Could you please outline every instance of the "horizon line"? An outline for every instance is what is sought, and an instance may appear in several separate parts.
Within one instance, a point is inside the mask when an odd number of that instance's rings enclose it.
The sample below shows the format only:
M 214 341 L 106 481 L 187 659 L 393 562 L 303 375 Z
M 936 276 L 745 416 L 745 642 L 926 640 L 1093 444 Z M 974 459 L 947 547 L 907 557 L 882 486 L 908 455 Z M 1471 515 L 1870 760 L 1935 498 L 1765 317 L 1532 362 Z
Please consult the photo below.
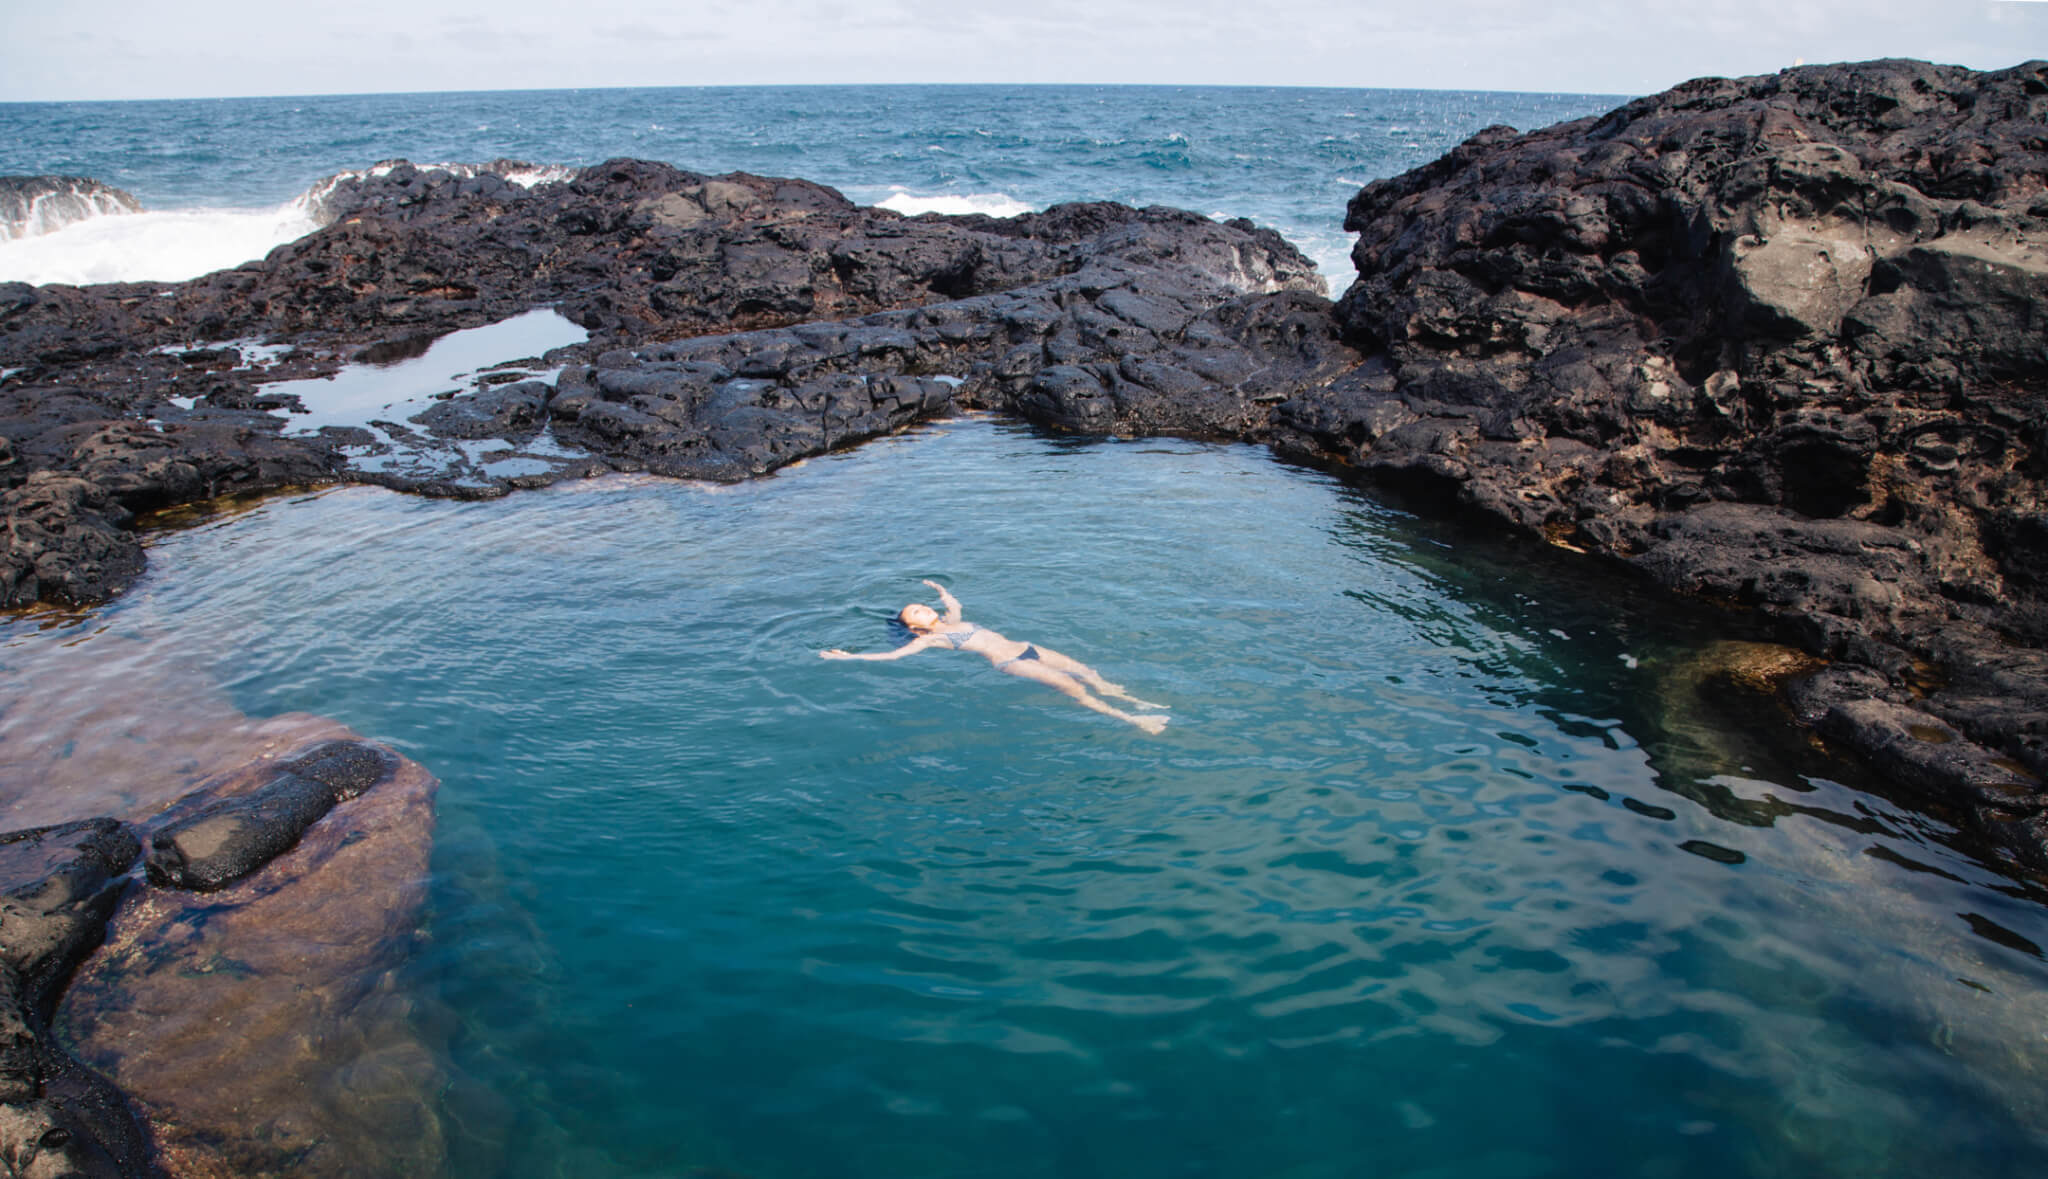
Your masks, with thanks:
M 2042 57 L 2026 56 L 2010 65 L 1986 68 L 1901 55 L 1817 62 L 1801 59 L 1764 73 L 1703 73 L 1651 91 L 1579 90 L 1555 87 L 1530 89 L 1475 86 L 1330 85 L 1317 83 L 1032 81 L 1028 82 L 949 81 L 767 82 L 676 83 L 420 89 L 416 90 L 340 90 L 277 94 L 236 94 L 136 97 L 0 98 L 0 106 L 182 102 L 283 101 L 346 98 L 414 97 L 457 95 L 530 94 L 673 90 L 866 89 L 1109 89 L 1388 92 L 1540 96 L 1632 100 L 1705 80 L 1732 80 L 1779 75 L 1793 70 L 1901 62 L 1967 70 L 1974 73 L 2000 73 L 2044 62 Z
M 106 103 L 275 101 L 310 99 L 437 96 L 461 94 L 524 94 L 670 90 L 860 89 L 902 88 L 999 89 L 1088 89 L 1357 91 L 1491 94 L 1632 99 L 1642 95 L 1628 92 L 1583 91 L 1557 88 L 1523 89 L 1476 86 L 1353 86 L 1295 83 L 1115 82 L 761 82 L 424 89 L 418 90 L 322 91 L 287 94 L 241 94 L 108 98 L 0 98 L 0 106 Z

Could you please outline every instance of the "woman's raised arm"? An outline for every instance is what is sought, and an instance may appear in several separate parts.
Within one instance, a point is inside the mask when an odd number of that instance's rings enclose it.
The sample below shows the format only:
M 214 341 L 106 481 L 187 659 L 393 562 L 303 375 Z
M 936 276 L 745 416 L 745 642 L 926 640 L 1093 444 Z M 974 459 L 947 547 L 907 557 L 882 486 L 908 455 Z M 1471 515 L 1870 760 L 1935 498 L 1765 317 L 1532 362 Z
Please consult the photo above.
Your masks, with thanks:
M 930 579 L 926 579 L 922 582 L 938 593 L 941 604 L 945 609 L 944 622 L 959 622 L 962 618 L 962 610 L 960 602 L 945 587 Z

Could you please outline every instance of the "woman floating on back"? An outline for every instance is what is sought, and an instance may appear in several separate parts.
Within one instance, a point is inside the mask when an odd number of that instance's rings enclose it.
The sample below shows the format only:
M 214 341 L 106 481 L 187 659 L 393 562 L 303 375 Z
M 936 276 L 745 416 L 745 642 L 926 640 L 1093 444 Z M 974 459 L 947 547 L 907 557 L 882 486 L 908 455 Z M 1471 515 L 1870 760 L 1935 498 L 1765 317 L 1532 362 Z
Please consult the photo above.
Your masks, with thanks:
M 1114 707 L 1096 695 L 1113 697 L 1146 709 L 1162 709 L 1168 706 L 1141 701 L 1079 661 L 1045 647 L 1013 640 L 994 631 L 963 620 L 960 603 L 946 588 L 931 580 L 923 582 L 938 592 L 944 615 L 923 603 L 912 603 L 901 610 L 897 618 L 914 636 L 911 641 L 889 652 L 856 654 L 835 648 L 822 651 L 821 658 L 881 661 L 896 660 L 932 647 L 969 651 L 983 656 L 999 671 L 1046 684 L 1089 709 L 1127 722 L 1151 734 L 1160 734 L 1167 722 L 1166 716 L 1133 714 Z

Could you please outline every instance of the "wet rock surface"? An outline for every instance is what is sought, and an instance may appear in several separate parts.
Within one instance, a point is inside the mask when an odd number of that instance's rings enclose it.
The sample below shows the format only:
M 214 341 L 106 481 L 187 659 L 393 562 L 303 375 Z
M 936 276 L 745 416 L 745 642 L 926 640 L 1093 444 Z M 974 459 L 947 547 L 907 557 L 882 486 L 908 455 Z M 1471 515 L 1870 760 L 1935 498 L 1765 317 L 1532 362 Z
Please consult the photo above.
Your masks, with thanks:
M 1335 310 L 1345 340 L 1365 357 L 1357 368 L 1280 406 L 1272 426 L 1279 446 L 1423 491 L 1565 545 L 1620 559 L 1666 586 L 1774 614 L 1798 644 L 1844 669 L 1799 703 L 1806 721 L 1904 780 L 1964 793 L 1980 827 L 2048 871 L 2038 829 L 2048 760 L 2044 592 L 2048 457 L 2048 63 L 1989 73 L 1897 61 L 1796 69 L 1762 78 L 1699 80 L 1596 117 L 1528 134 L 1489 128 L 1434 164 L 1362 189 L 1347 210 L 1359 278 Z
M 285 760 L 259 762 L 211 783 L 182 806 L 207 811 L 265 795 L 283 776 L 354 794 L 301 832 L 288 851 L 230 885 L 203 893 L 136 885 L 108 927 L 105 946 L 79 973 L 64 1001 L 58 1029 L 74 1052 L 117 1084 L 146 1116 L 166 1171 L 182 1176 L 429 1174 L 439 1171 L 443 1138 L 433 1103 L 441 1081 L 435 1055 L 408 1021 L 412 1003 L 392 977 L 411 953 L 426 887 L 435 781 L 423 768 L 369 743 L 343 738 Z
M 116 882 L 140 853 L 136 837 L 116 820 L 98 819 L 0 834 L 0 965 L 0 1162 L 17 1175 L 139 1176 L 155 1174 L 146 1133 L 114 1085 L 60 1048 L 50 1032 L 51 1017 L 75 968 L 101 944 L 121 891 Z
M 339 803 L 355 797 L 396 768 L 396 756 L 360 743 L 334 742 L 277 765 L 267 779 L 247 792 L 206 804 L 157 826 L 146 858 L 150 882 L 158 887 L 213 891 L 242 879 L 294 845 L 306 830 Z
M 221 494 L 351 478 L 432 494 L 480 497 L 614 468 L 736 479 L 907 425 L 957 404 L 999 404 L 1069 428 L 1243 431 L 1300 375 L 1327 369 L 1334 338 L 1312 264 L 1272 232 L 1171 210 L 1086 203 L 1011 219 L 902 215 L 856 206 L 822 185 L 737 174 L 712 178 L 628 159 L 528 189 L 486 168 L 422 171 L 400 163 L 334 181 L 320 198 L 335 223 L 252 264 L 185 283 L 0 289 L 0 508 L 0 604 L 95 601 L 121 591 L 142 567 L 131 514 Z M 399 421 L 300 432 L 290 425 L 293 397 L 263 386 L 418 354 L 439 334 L 489 324 L 550 307 L 591 334 L 587 343 L 552 350 L 525 369 L 482 373 L 474 387 Z M 269 364 L 250 364 L 234 340 L 292 346 Z M 1300 292 L 1271 312 L 1246 296 Z M 1283 346 L 1282 356 L 1245 354 L 1246 342 Z
M 1333 307 L 1304 258 L 1269 232 L 1174 211 L 1082 203 L 1010 219 L 895 215 L 803 181 L 695 174 L 641 161 L 612 161 L 530 189 L 512 181 L 520 164 L 429 171 L 398 164 L 335 180 L 320 199 L 334 223 L 254 264 L 186 283 L 0 289 L 0 601 L 92 601 L 120 591 L 142 566 L 133 515 L 224 493 L 351 478 L 437 495 L 486 496 L 608 469 L 707 479 L 741 479 L 959 407 L 999 409 L 1051 427 L 1097 434 L 1171 432 L 1258 440 L 1632 567 L 1662 585 L 1773 615 L 1788 641 L 1833 664 L 1787 692 L 1785 713 L 1933 796 L 2038 872 L 2048 870 L 2041 774 L 2048 768 L 2048 360 L 2040 332 L 2048 285 L 2048 65 L 1983 74 L 1904 61 L 1695 82 L 1594 118 L 1531 133 L 1488 129 L 1433 165 L 1364 188 L 1349 206 L 1359 281 Z M 298 432 L 278 381 L 418 355 L 439 334 L 553 308 L 590 338 L 493 371 L 401 419 Z M 243 339 L 291 349 L 254 363 Z
M 142 206 L 130 193 L 88 178 L 65 176 L 0 176 L 0 241 L 39 235 L 96 215 L 142 212 Z
M 406 1020 L 408 1004 L 390 979 L 409 951 L 424 894 L 435 781 L 420 767 L 329 724 L 313 727 L 326 739 L 216 775 L 168 810 L 136 825 L 105 817 L 0 834 L 0 1156 L 13 1174 L 148 1175 L 359 1174 L 386 1171 L 400 1158 L 409 1172 L 428 1173 L 439 1163 L 439 1124 L 431 1108 L 437 1066 Z M 203 896 L 144 885 L 131 874 L 143 846 L 222 814 L 235 818 L 242 876 Z M 270 804 L 287 781 L 296 795 L 325 790 L 329 804 L 316 819 Z M 255 848 L 275 857 L 251 864 Z

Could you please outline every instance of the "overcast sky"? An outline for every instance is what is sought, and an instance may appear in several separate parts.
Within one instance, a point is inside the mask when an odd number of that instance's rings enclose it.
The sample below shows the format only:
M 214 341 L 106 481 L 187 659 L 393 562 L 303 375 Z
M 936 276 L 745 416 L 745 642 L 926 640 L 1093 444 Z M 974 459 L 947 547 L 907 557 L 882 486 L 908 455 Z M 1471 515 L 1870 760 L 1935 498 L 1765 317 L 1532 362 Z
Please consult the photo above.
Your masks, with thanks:
M 349 0 L 335 5 L 270 0 L 97 0 L 90 4 L 6 0 L 5 39 L 0 41 L 0 101 L 319 94 L 403 91 L 776 83 L 924 82 L 1261 84 L 1649 93 L 1695 76 L 1765 73 L 1795 64 L 1903 55 L 1990 69 L 2048 56 L 2048 4 L 2037 0 L 1523 0 L 889 0 L 581 0 L 568 4 L 539 0 Z

